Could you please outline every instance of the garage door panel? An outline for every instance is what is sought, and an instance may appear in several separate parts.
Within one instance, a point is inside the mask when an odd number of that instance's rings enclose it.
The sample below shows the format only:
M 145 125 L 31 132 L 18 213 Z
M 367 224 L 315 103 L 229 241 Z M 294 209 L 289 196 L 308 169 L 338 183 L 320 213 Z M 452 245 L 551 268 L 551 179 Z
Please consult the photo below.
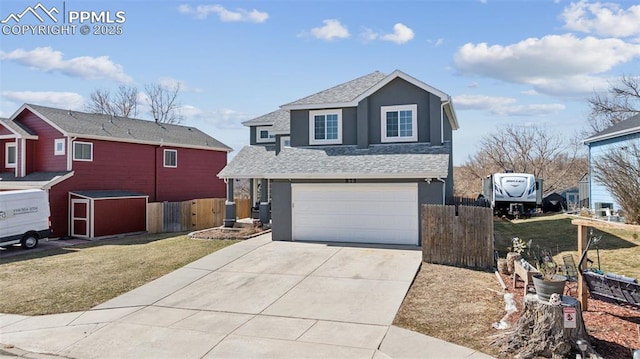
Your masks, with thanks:
M 294 240 L 405 244 L 418 245 L 418 213 L 417 184 L 293 184 L 292 189 L 293 208 L 292 208 Z

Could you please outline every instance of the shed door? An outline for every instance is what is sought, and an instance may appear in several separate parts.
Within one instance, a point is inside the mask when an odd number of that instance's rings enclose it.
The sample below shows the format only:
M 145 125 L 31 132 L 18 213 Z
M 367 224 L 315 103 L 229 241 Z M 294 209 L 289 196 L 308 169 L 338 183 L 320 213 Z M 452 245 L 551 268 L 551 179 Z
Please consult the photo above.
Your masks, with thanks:
M 418 191 L 416 183 L 375 184 L 345 183 L 343 184 L 292 184 L 292 232 L 294 240 L 305 241 L 322 241 L 418 245 L 419 221 Z
M 71 199 L 71 235 L 74 237 L 86 238 L 90 237 L 90 205 L 89 207 L 90 200 L 86 199 Z

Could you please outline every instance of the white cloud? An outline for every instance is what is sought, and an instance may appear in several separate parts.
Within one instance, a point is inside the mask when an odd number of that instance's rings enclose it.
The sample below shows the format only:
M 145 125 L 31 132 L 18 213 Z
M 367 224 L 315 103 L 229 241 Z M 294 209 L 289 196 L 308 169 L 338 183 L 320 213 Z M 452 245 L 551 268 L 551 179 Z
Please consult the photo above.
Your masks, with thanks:
M 220 5 L 200 5 L 194 8 L 189 5 L 184 4 L 177 7 L 180 13 L 192 15 L 198 19 L 205 19 L 212 13 L 217 14 L 221 22 L 243 22 L 262 23 L 266 21 L 269 17 L 268 13 L 259 11 L 255 9 L 250 11 L 238 8 L 234 11 L 228 10 Z
M 19 104 L 26 103 L 31 103 L 65 109 L 78 110 L 82 110 L 84 103 L 84 98 L 79 94 L 71 92 L 45 92 L 23 91 L 3 91 L 1 94 L 3 98 Z
M 478 88 L 480 86 L 479 83 L 474 81 L 475 82 L 473 82 L 466 86 L 469 88 Z
M 361 33 L 360 36 L 365 42 L 368 42 L 376 40 L 379 36 L 380 35 L 371 29 L 365 27 Z
M 327 19 L 323 20 L 324 26 L 311 29 L 311 34 L 315 37 L 323 40 L 330 41 L 335 39 L 348 38 L 350 34 L 346 26 L 342 25 L 339 20 L 333 19 Z
M 461 95 L 453 97 L 453 101 L 457 109 L 462 111 L 467 110 L 485 110 L 494 115 L 501 116 L 537 116 L 561 111 L 565 109 L 565 105 L 561 104 L 538 104 L 518 105 L 516 98 L 492 96 L 480 95 Z
M 180 113 L 184 116 L 186 122 L 192 125 L 200 124 L 204 127 L 208 127 L 214 129 L 222 129 L 226 130 L 243 128 L 242 122 L 257 116 L 225 108 L 213 110 L 206 110 L 190 105 L 184 105 L 179 108 Z
M 198 93 L 203 91 L 199 88 L 194 88 L 188 85 L 186 82 L 169 77 L 160 77 L 157 82 L 161 87 L 168 89 L 175 89 L 178 85 L 181 92 L 194 92 Z
M 61 51 L 55 51 L 50 47 L 39 47 L 29 51 L 23 49 L 19 49 L 9 52 L 0 51 L 0 60 L 5 61 L 14 61 L 25 66 L 47 72 L 59 72 L 66 75 L 74 77 L 78 77 L 89 80 L 100 79 L 109 79 L 124 83 L 128 83 L 132 82 L 132 78 L 125 73 L 122 66 L 111 61 L 108 56 L 93 57 L 87 56 L 77 57 L 65 60 Z
M 366 42 L 377 40 L 388 41 L 393 42 L 397 44 L 403 44 L 413 39 L 414 38 L 414 34 L 413 30 L 401 23 L 394 24 L 394 32 L 385 34 L 386 33 L 381 33 L 365 27 L 359 36 Z M 444 40 L 439 39 L 433 42 L 435 47 L 440 46 Z
M 537 90 L 531 89 L 529 90 L 522 91 L 519 93 L 530 96 L 536 96 L 540 94 L 536 91 Z
M 480 75 L 509 82 L 533 85 L 536 90 L 542 93 L 551 94 L 569 92 L 582 95 L 592 93 L 594 89 L 601 88 L 603 80 L 593 75 L 606 72 L 618 65 L 640 58 L 640 45 L 628 43 L 618 39 L 599 39 L 594 37 L 578 38 L 571 34 L 551 35 L 540 38 L 530 38 L 514 44 L 506 45 L 489 45 L 485 43 L 474 44 L 468 43 L 462 46 L 454 56 L 454 65 L 459 73 L 466 75 Z
M 583 0 L 569 5 L 564 10 L 561 16 L 565 22 L 565 28 L 572 30 L 588 33 L 592 33 L 605 36 L 626 37 L 640 35 L 640 5 L 631 5 L 627 10 L 620 8 L 619 4 L 611 3 L 602 3 L 598 2 L 592 3 Z
M 397 44 L 403 44 L 413 39 L 415 35 L 413 30 L 405 25 L 401 23 L 396 23 L 393 28 L 394 32 L 390 34 L 381 35 L 380 39 L 385 41 L 389 41 L 393 42 Z

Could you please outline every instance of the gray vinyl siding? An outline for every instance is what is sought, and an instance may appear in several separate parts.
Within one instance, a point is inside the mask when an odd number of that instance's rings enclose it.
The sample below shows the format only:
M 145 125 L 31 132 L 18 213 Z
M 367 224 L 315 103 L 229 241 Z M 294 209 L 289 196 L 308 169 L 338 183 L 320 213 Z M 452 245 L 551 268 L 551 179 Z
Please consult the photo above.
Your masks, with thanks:
M 367 98 L 363 99 L 356 107 L 342 108 L 342 145 L 357 145 L 361 148 L 366 148 L 369 144 L 381 144 L 381 106 L 390 106 L 416 104 L 417 108 L 418 124 L 417 123 L 418 142 L 429 143 L 433 145 L 441 145 L 443 136 L 445 141 L 452 141 L 452 128 L 447 118 L 443 125 L 442 117 L 443 113 L 440 98 L 417 87 L 401 79 L 395 79 L 385 86 Z M 309 110 L 292 110 L 291 114 L 291 146 L 296 147 L 309 146 Z M 256 135 L 252 133 L 252 141 Z
M 271 180 L 271 195 L 272 235 L 273 240 L 292 241 L 292 210 L 291 205 L 292 201 L 291 196 L 291 184 L 289 181 L 277 180 Z
M 292 198 L 291 183 L 346 183 L 345 180 L 296 180 L 292 181 L 284 180 L 274 180 L 271 182 L 272 198 L 272 234 L 273 240 L 288 241 L 292 240 Z M 413 179 L 401 180 L 381 179 L 379 180 L 358 180 L 357 183 L 418 183 L 418 207 L 416 210 L 421 218 L 422 209 L 421 208 L 423 204 L 443 204 L 443 183 L 439 181 L 433 181 L 429 183 L 421 179 L 419 180 Z M 419 220 L 419 236 L 422 237 L 421 228 L 421 220 Z
M 257 143 L 256 139 L 257 133 L 257 129 L 255 126 L 251 126 L 250 129 L 250 145 L 256 145 Z

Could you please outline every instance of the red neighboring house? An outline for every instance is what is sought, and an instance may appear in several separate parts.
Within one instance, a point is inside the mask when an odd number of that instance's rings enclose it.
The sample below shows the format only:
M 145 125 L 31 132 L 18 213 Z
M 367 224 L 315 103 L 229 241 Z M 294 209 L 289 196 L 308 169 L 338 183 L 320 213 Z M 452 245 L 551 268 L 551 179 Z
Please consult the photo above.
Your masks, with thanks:
M 50 199 L 52 228 L 56 237 L 70 236 L 92 238 L 146 230 L 146 202 L 182 201 L 200 198 L 223 198 L 227 195 L 224 182 L 215 175 L 226 166 L 229 147 L 212 137 L 193 127 L 166 124 L 150 121 L 59 109 L 29 104 L 25 104 L 8 119 L 0 119 L 0 190 L 35 188 L 48 190 Z

